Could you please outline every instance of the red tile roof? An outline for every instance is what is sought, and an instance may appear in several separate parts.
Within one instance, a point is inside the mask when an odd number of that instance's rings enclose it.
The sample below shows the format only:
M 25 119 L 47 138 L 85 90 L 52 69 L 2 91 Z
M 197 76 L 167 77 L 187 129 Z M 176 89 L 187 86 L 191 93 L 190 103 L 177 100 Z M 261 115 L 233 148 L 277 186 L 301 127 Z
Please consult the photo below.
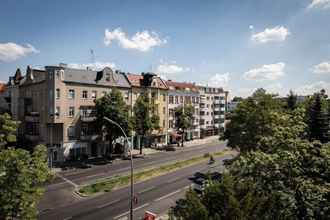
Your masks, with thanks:
M 4 83 L 0 83 L 0 93 L 2 93 L 6 91 L 6 84 Z
M 171 87 L 175 89 L 182 90 L 187 89 L 185 88 L 189 88 L 192 91 L 198 91 L 198 87 L 193 83 L 181 82 L 176 82 L 171 80 L 167 80 L 169 81 L 166 81 L 167 86 L 171 89 Z
M 132 86 L 139 87 L 143 86 L 142 85 L 143 76 L 141 75 L 133 74 L 129 73 L 128 75 L 127 73 L 127 77 Z M 151 87 L 163 89 L 168 89 L 167 85 L 166 84 L 160 77 L 156 76 L 155 75 L 154 79 L 157 83 L 156 82 L 156 86 L 151 86 Z

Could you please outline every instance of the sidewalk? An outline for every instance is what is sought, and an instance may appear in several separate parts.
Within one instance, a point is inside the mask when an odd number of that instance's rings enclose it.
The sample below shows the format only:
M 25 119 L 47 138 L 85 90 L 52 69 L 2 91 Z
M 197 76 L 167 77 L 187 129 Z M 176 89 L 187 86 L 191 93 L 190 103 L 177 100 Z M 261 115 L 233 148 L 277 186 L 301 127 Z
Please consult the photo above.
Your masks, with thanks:
M 219 136 L 211 136 L 203 139 L 197 139 L 190 141 L 186 141 L 184 142 L 184 146 L 183 148 L 197 146 L 195 145 L 200 145 L 204 144 L 211 143 L 215 142 L 219 140 Z M 160 152 L 161 151 L 162 151 L 161 149 L 149 148 L 143 148 L 143 155 L 148 155 Z M 139 153 L 139 149 L 133 149 L 133 155 L 140 155 Z M 182 147 L 178 147 L 175 145 L 176 148 L 181 149 L 182 149 Z

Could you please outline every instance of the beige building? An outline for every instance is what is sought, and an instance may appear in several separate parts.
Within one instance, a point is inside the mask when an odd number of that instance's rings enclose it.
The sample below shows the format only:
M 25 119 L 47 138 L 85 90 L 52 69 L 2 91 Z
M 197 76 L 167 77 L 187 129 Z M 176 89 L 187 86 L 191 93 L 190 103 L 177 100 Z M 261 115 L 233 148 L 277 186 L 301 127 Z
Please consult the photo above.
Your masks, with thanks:
M 127 104 L 131 104 L 130 89 L 130 85 L 126 77 L 123 73 L 113 71 L 109 68 L 105 68 L 101 71 L 71 69 L 63 65 L 61 66 L 46 66 L 44 70 L 39 70 L 28 68 L 25 77 L 21 79 L 14 89 L 18 86 L 18 120 L 22 121 L 21 128 L 21 132 L 27 140 L 36 143 L 42 143 L 48 145 L 51 158 L 54 162 L 78 158 L 85 154 L 96 157 L 104 154 L 105 150 L 100 137 L 100 128 L 96 127 L 94 123 L 95 119 L 94 100 L 108 92 L 113 88 L 118 88 L 122 93 Z
M 152 137 L 150 137 L 149 142 L 154 143 L 160 144 L 160 145 L 168 143 L 168 95 L 167 97 L 168 88 L 165 82 L 161 78 L 156 75 L 152 73 L 143 73 L 139 75 L 127 73 L 127 77 L 131 85 L 132 97 L 132 101 L 131 103 L 132 109 L 134 105 L 136 100 L 141 93 L 146 92 L 149 94 L 151 100 L 155 105 L 155 112 L 159 117 L 159 125 L 160 129 L 152 132 Z

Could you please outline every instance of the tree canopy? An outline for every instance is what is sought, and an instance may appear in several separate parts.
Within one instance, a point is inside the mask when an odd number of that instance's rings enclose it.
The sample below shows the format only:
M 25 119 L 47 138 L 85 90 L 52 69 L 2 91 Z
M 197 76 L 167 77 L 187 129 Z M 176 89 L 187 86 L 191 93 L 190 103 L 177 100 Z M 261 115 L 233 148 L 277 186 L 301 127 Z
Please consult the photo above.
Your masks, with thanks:
M 181 137 L 182 142 L 182 146 L 183 146 L 184 138 L 185 131 L 193 127 L 194 117 L 194 107 L 191 105 L 186 105 L 182 106 L 179 106 L 174 109 L 175 117 L 175 123 L 176 127 L 182 134 L 182 139 Z
M 131 125 L 129 112 L 129 108 L 126 104 L 123 98 L 122 94 L 119 90 L 114 88 L 111 91 L 95 101 L 96 115 L 97 119 L 97 123 L 101 129 L 102 128 L 105 127 L 105 131 L 106 131 L 109 142 L 109 148 L 106 154 L 111 155 L 113 148 L 113 141 L 119 137 L 123 136 L 122 131 L 114 124 L 104 120 L 104 116 L 114 121 L 120 125 L 128 136 L 131 131 Z M 103 133 L 102 129 L 99 131 Z
M 0 219 L 36 219 L 37 213 L 37 204 L 44 191 L 42 185 L 46 181 L 50 178 L 50 173 L 48 168 L 46 147 L 39 145 L 34 148 L 32 155 L 28 151 L 21 149 L 16 149 L 12 146 L 0 149 Z M 1 146 L 13 143 L 16 139 L 15 135 L 18 123 L 11 120 L 11 118 L 8 114 L 0 115 L 1 127 L 0 126 L 1 141 Z
M 228 128 L 229 132 L 228 140 L 231 147 L 240 149 L 240 154 L 227 165 L 221 182 L 211 184 L 199 198 L 192 191 L 171 210 L 174 218 L 183 220 L 194 219 L 197 214 L 202 217 L 198 219 L 286 219 L 330 219 L 330 143 L 322 143 L 317 140 L 310 142 L 305 135 L 308 124 L 304 119 L 307 111 L 303 108 L 298 106 L 289 112 L 277 105 L 273 97 L 260 90 L 259 92 L 241 103 L 235 111 Z M 246 136 L 241 132 L 249 132 L 251 140 Z M 234 141 L 235 137 L 242 140 Z M 253 126 L 255 130 L 249 131 Z M 259 118 L 258 113 L 262 115 Z
M 150 100 L 148 94 L 149 93 L 142 93 L 137 99 L 135 104 L 133 108 L 133 113 L 132 122 L 134 130 L 137 134 L 142 136 L 142 143 L 143 143 L 144 136 L 149 134 L 154 130 L 159 128 L 159 116 L 156 114 L 154 114 L 154 110 L 155 106 Z M 140 146 L 140 154 L 142 154 L 142 145 L 141 143 Z

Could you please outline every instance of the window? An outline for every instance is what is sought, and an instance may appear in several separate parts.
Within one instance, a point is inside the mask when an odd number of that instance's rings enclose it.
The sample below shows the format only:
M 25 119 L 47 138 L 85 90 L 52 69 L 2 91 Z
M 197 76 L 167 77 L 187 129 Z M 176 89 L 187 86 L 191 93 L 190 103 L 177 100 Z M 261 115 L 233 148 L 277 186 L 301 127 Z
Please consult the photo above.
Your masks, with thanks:
M 167 95 L 163 94 L 163 101 L 166 102 L 166 96 Z
M 210 100 L 210 97 L 207 97 L 207 100 Z
M 169 104 L 173 104 L 173 100 L 174 101 L 172 94 L 170 97 L 169 95 Z
M 174 125 L 173 120 L 169 120 L 169 128 L 174 128 Z
M 163 107 L 163 114 L 166 114 L 166 109 L 167 108 Z
M 73 126 L 69 126 L 68 129 L 68 138 L 71 140 L 75 138 L 75 127 Z
M 71 89 L 69 89 L 68 94 L 68 98 L 70 99 L 74 99 L 75 97 L 75 90 Z
M 174 117 L 174 109 L 170 109 L 169 112 L 169 116 Z
M 60 117 L 60 108 L 58 105 L 55 110 L 55 117 L 58 118 Z
M 207 112 L 206 115 L 209 115 L 209 112 Z
M 163 129 L 165 126 L 165 120 L 163 120 Z
M 192 97 L 192 103 L 195 103 L 195 97 Z
M 74 117 L 75 113 L 75 111 L 74 107 L 69 107 L 69 117 Z
M 183 103 L 183 96 L 180 96 L 180 103 Z
M 56 90 L 56 99 L 60 99 L 60 89 L 58 87 Z
M 97 91 L 92 91 L 91 96 L 92 99 L 96 99 L 97 97 Z
M 176 104 L 180 103 L 178 101 L 178 96 L 175 96 L 175 104 Z
M 83 99 L 87 99 L 88 97 L 88 91 L 84 90 L 83 92 L 82 90 L 82 97 Z

